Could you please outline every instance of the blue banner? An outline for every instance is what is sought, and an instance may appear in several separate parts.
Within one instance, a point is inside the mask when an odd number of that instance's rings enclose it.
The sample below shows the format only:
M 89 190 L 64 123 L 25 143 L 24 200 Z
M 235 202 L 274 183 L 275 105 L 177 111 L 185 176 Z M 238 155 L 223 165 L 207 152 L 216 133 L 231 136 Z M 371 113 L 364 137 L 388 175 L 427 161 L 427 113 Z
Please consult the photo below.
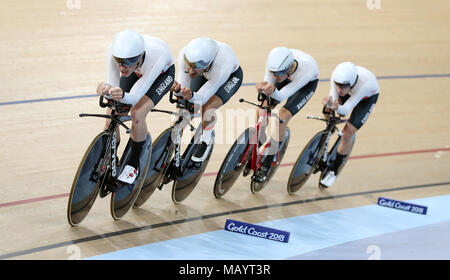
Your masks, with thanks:
M 260 226 L 238 221 L 227 219 L 225 226 L 225 230 L 229 231 L 248 235 L 267 239 L 281 242 L 288 243 L 290 233 L 288 232 L 275 229 L 267 227 Z
M 418 205 L 400 201 L 382 197 L 378 197 L 378 205 L 382 206 L 396 209 L 410 212 L 420 214 L 426 215 L 427 211 L 427 207 L 425 206 Z

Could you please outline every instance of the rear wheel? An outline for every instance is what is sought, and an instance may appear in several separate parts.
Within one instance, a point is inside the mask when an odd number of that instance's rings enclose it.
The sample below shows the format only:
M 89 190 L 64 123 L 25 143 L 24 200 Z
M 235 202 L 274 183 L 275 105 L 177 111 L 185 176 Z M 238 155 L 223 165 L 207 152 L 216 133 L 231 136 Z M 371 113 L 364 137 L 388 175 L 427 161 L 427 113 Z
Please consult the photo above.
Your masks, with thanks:
M 174 174 L 174 181 L 172 189 L 172 199 L 174 203 L 178 203 L 186 199 L 194 189 L 198 183 L 202 176 L 208 164 L 210 158 L 213 151 L 215 134 L 213 130 L 211 137 L 212 137 L 211 148 L 208 155 L 204 161 L 200 163 L 193 162 L 191 158 L 195 151 L 196 150 L 191 148 L 194 143 L 194 139 L 199 136 L 194 135 L 191 140 L 191 142 L 186 149 L 181 158 L 181 163 L 185 159 L 190 158 L 189 159 L 185 168 L 183 174 Z
M 120 219 L 127 213 L 134 203 L 137 198 L 139 194 L 146 177 L 151 156 L 152 150 L 152 146 L 151 139 L 150 135 L 147 135 L 146 141 L 142 150 L 139 161 L 139 173 L 133 184 L 122 187 L 117 189 L 112 193 L 111 198 L 110 208 L 111 216 L 116 220 Z M 122 156 L 122 169 L 126 164 L 130 156 L 131 152 L 131 139 L 130 139 L 124 152 Z M 123 171 L 121 169 L 118 174 Z
M 136 208 L 141 206 L 148 200 L 155 190 L 161 183 L 164 177 L 165 171 L 166 171 L 173 153 L 173 146 L 171 142 L 171 134 L 172 128 L 168 128 L 158 136 L 158 138 L 154 141 L 152 149 L 152 153 L 145 181 L 137 198 L 133 206 Z

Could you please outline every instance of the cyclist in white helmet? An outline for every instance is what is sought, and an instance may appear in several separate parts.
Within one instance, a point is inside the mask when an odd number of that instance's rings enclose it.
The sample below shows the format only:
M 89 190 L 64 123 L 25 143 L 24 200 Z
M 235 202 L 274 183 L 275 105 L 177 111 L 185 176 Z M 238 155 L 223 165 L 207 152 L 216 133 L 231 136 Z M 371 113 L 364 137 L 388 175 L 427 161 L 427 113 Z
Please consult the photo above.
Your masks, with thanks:
M 301 109 L 313 95 L 317 87 L 318 81 L 318 65 L 313 57 L 297 49 L 289 49 L 285 47 L 276 47 L 270 51 L 267 60 L 264 81 L 256 83 L 257 91 L 271 97 L 273 103 L 269 106 L 274 107 L 279 103 L 287 100 L 285 104 L 279 111 L 279 117 L 286 122 L 280 124 L 277 120 L 275 130 L 271 133 L 270 146 L 263 160 L 263 164 L 255 174 L 254 180 L 263 182 L 266 178 L 272 162 L 279 160 L 274 156 L 278 153 L 279 146 L 285 136 L 287 125 L 292 117 L 301 110 Z M 261 145 L 267 141 L 267 137 L 265 132 L 268 122 L 266 118 L 261 129 L 260 139 L 259 140 Z M 257 117 L 266 117 L 266 112 L 261 109 L 257 111 Z
M 106 82 L 101 82 L 97 88 L 97 94 L 101 96 L 109 94 L 113 100 L 119 101 L 122 103 L 133 105 L 130 112 L 132 118 L 131 151 L 130 160 L 117 179 L 125 184 L 132 184 L 138 175 L 139 159 L 147 133 L 146 116 L 150 111 L 161 99 L 169 90 L 173 83 L 175 74 L 175 70 L 174 61 L 169 48 L 165 42 L 160 39 L 146 35 L 142 35 L 135 31 L 131 30 L 126 30 L 117 34 L 114 39 L 112 44 L 107 48 L 107 77 Z M 120 139 L 119 133 L 117 133 L 117 146 Z M 106 127 L 110 124 L 107 120 Z M 110 108 L 106 112 L 110 114 Z
M 352 149 L 353 143 L 353 139 L 356 133 L 363 125 L 367 120 L 377 101 L 380 89 L 376 77 L 372 72 L 361 66 L 357 66 L 350 62 L 343 62 L 336 67 L 332 73 L 330 84 L 330 89 L 329 96 L 323 99 L 324 111 L 333 110 L 343 117 L 351 112 L 350 118 L 346 123 L 343 130 L 342 140 L 337 150 L 337 156 L 330 169 L 320 182 L 324 187 L 330 187 L 335 181 L 340 167 L 347 159 Z
M 191 159 L 195 162 L 201 162 L 205 160 L 211 148 L 212 139 L 211 135 L 216 121 L 214 111 L 223 105 L 235 94 L 242 84 L 243 77 L 243 73 L 238 61 L 232 49 L 228 44 L 208 38 L 198 38 L 193 40 L 179 52 L 177 80 L 173 85 L 171 91 L 180 92 L 184 99 L 196 105 L 200 105 L 202 114 L 202 125 L 203 129 L 201 141 Z

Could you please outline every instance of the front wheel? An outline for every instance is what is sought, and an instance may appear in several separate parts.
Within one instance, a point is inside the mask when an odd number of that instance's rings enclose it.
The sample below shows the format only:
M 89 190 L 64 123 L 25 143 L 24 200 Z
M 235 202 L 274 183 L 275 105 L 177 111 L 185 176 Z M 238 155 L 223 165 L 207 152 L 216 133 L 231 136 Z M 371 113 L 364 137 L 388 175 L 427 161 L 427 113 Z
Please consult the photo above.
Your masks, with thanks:
M 248 146 L 251 138 L 254 134 L 255 130 L 254 128 L 249 128 L 244 131 L 234 143 L 228 152 L 220 168 L 214 184 L 214 195 L 217 199 L 221 197 L 228 192 L 236 181 L 249 160 L 251 160 L 251 150 L 247 151 Z M 244 160 L 244 155 L 246 157 Z M 246 150 L 247 154 L 245 155 Z
M 309 178 L 320 159 L 319 154 L 319 144 L 321 139 L 324 132 L 321 131 L 314 136 L 308 143 L 298 157 L 290 174 L 287 186 L 287 193 L 292 194 L 299 190 Z
M 80 163 L 74 179 L 70 193 L 68 202 L 67 215 L 68 221 L 71 226 L 75 226 L 82 222 L 89 212 L 98 194 L 102 180 L 101 175 L 96 173 L 96 170 L 104 151 L 108 137 L 107 132 L 103 132 L 96 136 L 87 149 Z

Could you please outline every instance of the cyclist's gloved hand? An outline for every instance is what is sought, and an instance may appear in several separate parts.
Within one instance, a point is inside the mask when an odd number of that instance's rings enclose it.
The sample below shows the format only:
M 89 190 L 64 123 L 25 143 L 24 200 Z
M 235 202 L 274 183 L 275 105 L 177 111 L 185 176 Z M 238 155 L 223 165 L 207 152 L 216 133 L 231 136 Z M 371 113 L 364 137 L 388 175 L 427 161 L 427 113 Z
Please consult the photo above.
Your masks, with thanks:
M 338 108 L 339 102 L 336 100 L 332 102 L 330 106 L 330 109 L 334 111 L 336 111 Z
M 171 92 L 175 92 L 176 93 L 180 92 L 181 88 L 181 85 L 176 81 L 175 80 L 170 90 Z
M 181 91 L 181 93 L 184 99 L 187 100 L 188 100 L 192 99 L 193 95 L 193 93 L 190 88 L 182 88 Z
M 103 96 L 107 94 L 108 94 L 109 91 L 112 86 L 104 82 L 100 82 L 98 86 L 97 87 L 96 92 L 99 96 Z
M 263 93 L 267 96 L 271 95 L 275 90 L 275 85 L 267 82 L 259 82 L 261 83 L 257 83 L 256 87 L 258 91 Z
M 111 87 L 108 92 L 110 94 L 111 98 L 112 99 L 116 101 L 120 101 L 124 96 L 124 94 L 123 90 L 119 87 Z
M 336 99 L 334 102 L 330 96 L 326 96 L 322 101 L 322 103 L 327 109 L 332 110 L 334 111 L 338 109 L 339 102 Z

